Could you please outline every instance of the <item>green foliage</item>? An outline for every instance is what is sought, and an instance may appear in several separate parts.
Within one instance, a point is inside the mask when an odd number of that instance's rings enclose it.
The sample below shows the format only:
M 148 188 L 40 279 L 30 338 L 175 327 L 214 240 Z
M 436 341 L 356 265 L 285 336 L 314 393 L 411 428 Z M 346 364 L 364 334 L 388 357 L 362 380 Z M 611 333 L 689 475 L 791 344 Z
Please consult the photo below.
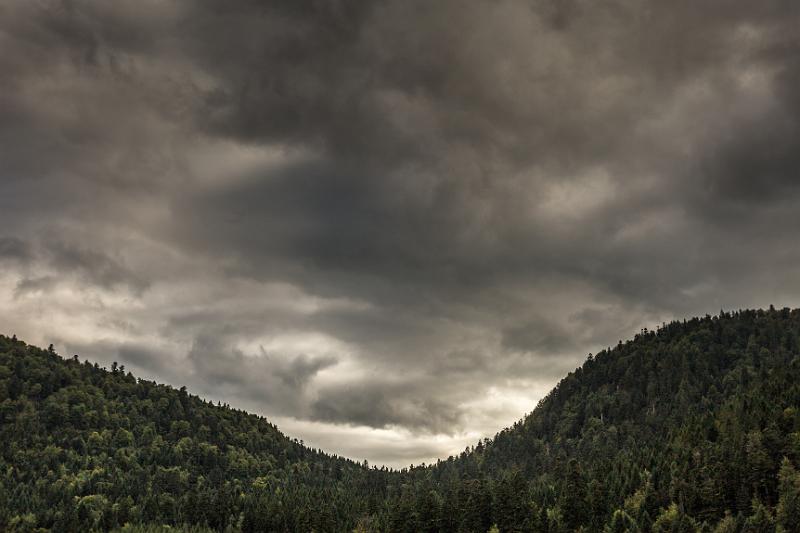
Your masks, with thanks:
M 740 529 L 736 519 L 729 513 L 726 513 L 725 517 L 720 521 L 714 529 L 714 533 L 737 533 Z
M 697 525 L 694 520 L 683 512 L 676 503 L 673 503 L 659 515 L 653 525 L 652 531 L 655 533 L 693 533 L 697 531 Z
M 635 520 L 622 509 L 616 509 L 612 515 L 610 523 L 604 528 L 604 533 L 623 533 L 634 532 L 639 530 L 638 526 Z
M 177 526 L 177 527 L 162 525 L 135 525 L 127 524 L 122 527 L 114 530 L 113 533 L 212 533 L 213 530 L 199 526 L 185 525 Z
M 777 530 L 779 533 L 800 531 L 800 475 L 788 459 L 784 458 L 779 473 L 779 493 L 780 495 L 776 513 Z
M 263 418 L 209 402 L 170 387 L 134 378 L 114 365 L 110 371 L 74 359 L 64 360 L 50 350 L 42 350 L 0 335 L 0 464 L 0 530 L 7 531 L 143 531 L 340 531 L 354 529 L 359 516 L 368 515 L 371 501 L 385 499 L 389 471 L 366 468 L 355 462 L 312 450 L 286 437 Z
M 745 521 L 743 532 L 750 533 L 759 533 L 775 531 L 775 524 L 772 511 L 755 497 L 752 503 L 752 512 Z
M 110 371 L 0 336 L 0 531 L 105 531 L 148 532 L 261 531 L 460 532 L 685 531 L 800 532 L 800 310 L 772 310 L 729 313 L 667 324 L 597 354 L 568 376 L 523 420 L 457 455 L 431 465 L 394 471 L 374 468 L 308 448 L 284 435 L 263 418 L 202 400 L 184 391 L 138 379 L 114 365 Z

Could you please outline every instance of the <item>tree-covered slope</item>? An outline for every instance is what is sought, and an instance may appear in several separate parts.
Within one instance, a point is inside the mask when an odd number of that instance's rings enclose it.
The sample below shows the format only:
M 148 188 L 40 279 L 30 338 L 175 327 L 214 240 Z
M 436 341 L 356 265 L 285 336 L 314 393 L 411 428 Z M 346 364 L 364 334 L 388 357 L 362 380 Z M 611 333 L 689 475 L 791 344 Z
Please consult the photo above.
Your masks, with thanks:
M 463 529 L 484 531 L 494 522 L 504 531 L 604 531 L 714 531 L 791 531 L 800 531 L 800 478 L 795 471 L 800 453 L 800 310 L 748 311 L 671 323 L 655 331 L 644 331 L 632 340 L 588 358 L 584 366 L 567 376 L 524 420 L 454 459 L 442 462 L 431 470 L 415 470 L 406 490 L 418 498 L 432 485 L 450 512 L 441 517 L 457 516 Z M 469 514 L 464 507 L 465 500 L 480 510 Z M 402 510 L 405 498 L 401 495 L 394 506 Z
M 50 350 L 41 350 L 17 340 L 0 337 L 0 530 L 29 530 L 36 526 L 61 531 L 107 530 L 127 523 L 201 524 L 214 529 L 281 530 L 286 531 L 345 530 L 383 498 L 387 471 L 366 470 L 355 462 L 318 452 L 284 436 L 263 418 L 201 400 L 181 390 L 135 378 L 116 365 L 109 371 L 76 359 L 64 360 Z
M 395 472 L 365 468 L 357 463 L 311 450 L 286 437 L 262 418 L 203 401 L 180 390 L 137 379 L 116 366 L 108 371 L 0 336 L 0 529 L 50 528 L 57 531 L 105 530 L 129 524 L 197 526 L 229 531 L 486 531 L 496 526 L 501 531 L 800 531 L 800 343 L 800 310 L 740 311 L 669 324 L 597 354 L 568 376 L 522 421 L 459 455 L 430 466 Z

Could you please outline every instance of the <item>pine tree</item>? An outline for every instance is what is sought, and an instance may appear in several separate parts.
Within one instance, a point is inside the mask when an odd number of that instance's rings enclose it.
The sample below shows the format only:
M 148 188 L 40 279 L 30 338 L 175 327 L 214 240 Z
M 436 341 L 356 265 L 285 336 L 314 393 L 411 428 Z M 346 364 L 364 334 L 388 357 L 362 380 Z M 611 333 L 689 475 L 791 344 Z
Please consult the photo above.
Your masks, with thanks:
M 674 502 L 659 515 L 653 525 L 652 531 L 655 533 L 695 533 L 698 528 L 698 524 L 681 509 L 679 505 Z
M 800 475 L 788 459 L 784 457 L 779 474 L 779 500 L 776 512 L 777 531 L 780 533 L 786 532 L 787 533 L 800 531 Z
M 615 510 L 609 523 L 604 528 L 604 533 L 634 533 L 640 531 L 640 530 L 635 520 L 622 509 Z
M 747 517 L 742 531 L 745 533 L 760 533 L 771 532 L 775 530 L 775 525 L 774 518 L 771 512 L 758 498 L 754 498 L 751 507 L 751 514 Z
M 579 463 L 575 459 L 571 459 L 567 466 L 567 477 L 561 507 L 567 527 L 574 530 L 584 525 L 588 522 L 589 512 L 589 505 L 587 501 L 587 485 L 586 480 Z

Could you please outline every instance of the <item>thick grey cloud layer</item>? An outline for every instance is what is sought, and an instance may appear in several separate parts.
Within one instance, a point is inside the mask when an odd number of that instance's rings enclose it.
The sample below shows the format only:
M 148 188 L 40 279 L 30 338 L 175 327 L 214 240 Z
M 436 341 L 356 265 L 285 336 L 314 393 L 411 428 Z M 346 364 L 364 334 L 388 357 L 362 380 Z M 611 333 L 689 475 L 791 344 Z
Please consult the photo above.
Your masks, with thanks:
M 139 372 L 265 414 L 296 435 L 332 450 L 394 465 L 444 455 L 515 420 L 584 356 L 663 320 L 727 308 L 800 304 L 800 37 L 800 4 L 790 0 L 692 2 L 509 0 L 259 2 L 255 1 L 48 1 L 0 3 L 0 314 L 6 331 L 107 363 L 116 359 Z

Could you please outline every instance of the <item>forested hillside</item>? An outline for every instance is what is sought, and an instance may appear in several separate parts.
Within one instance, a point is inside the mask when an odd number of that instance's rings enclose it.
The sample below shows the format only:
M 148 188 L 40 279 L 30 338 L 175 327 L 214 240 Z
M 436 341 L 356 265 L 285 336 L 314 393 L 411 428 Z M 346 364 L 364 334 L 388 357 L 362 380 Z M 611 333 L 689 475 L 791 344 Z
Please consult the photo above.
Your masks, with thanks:
M 199 524 L 214 530 L 281 531 L 342 531 L 353 527 L 356 518 L 384 500 L 386 471 L 367 470 L 355 462 L 318 452 L 284 436 L 266 419 L 224 406 L 212 404 L 181 390 L 135 378 L 115 363 L 109 371 L 76 359 L 64 360 L 52 351 L 35 348 L 17 340 L 0 336 L 0 505 L 0 530 L 29 531 L 39 527 L 60 531 L 108 530 L 127 523 L 172 524 Z
M 234 531 L 490 531 L 635 531 L 800 532 L 800 310 L 772 310 L 744 311 L 667 324 L 588 358 L 584 366 L 567 376 L 525 419 L 459 455 L 430 466 L 395 472 L 374 468 L 309 449 L 283 435 L 263 418 L 203 401 L 180 390 L 137 379 L 116 365 L 107 370 L 0 336 L 0 529 L 29 532 L 41 528 L 59 531 L 108 530 L 131 524 L 125 530 L 157 531 L 153 526 L 166 525 Z

